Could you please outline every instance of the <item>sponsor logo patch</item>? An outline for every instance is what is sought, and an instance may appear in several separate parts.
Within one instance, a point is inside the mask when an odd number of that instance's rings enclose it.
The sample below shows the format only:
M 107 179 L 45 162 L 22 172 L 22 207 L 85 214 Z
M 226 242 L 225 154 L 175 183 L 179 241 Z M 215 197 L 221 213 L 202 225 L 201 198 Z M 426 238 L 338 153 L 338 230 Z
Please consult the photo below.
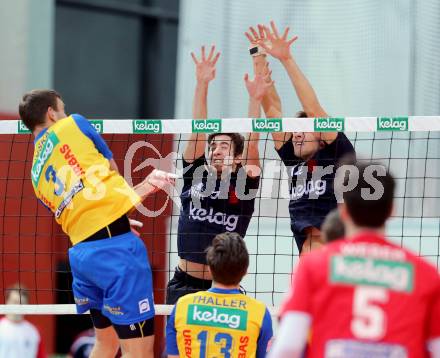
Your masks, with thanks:
M 221 132 L 222 128 L 222 123 L 221 119 L 207 119 L 205 120 L 192 120 L 192 132 L 195 133 L 214 133 Z
M 403 292 L 410 292 L 413 290 L 414 268 L 412 264 L 408 262 L 403 262 L 352 256 L 336 255 L 331 258 L 331 282 L 336 283 L 340 283 L 354 285 L 366 285 L 383 287 L 391 290 Z
M 344 131 L 345 129 L 345 122 L 344 118 L 315 118 L 314 123 L 314 130 L 317 132 L 325 132 Z
M 158 134 L 162 133 L 162 121 L 160 120 L 135 120 L 131 123 L 133 123 L 133 133 L 140 134 Z
M 247 318 L 248 312 L 246 311 L 235 309 L 208 306 L 204 305 L 190 304 L 188 307 L 187 324 L 216 327 L 221 328 L 226 328 L 245 331 L 247 327 Z
M 408 117 L 378 117 L 377 120 L 377 131 L 408 131 Z
M 31 171 L 31 176 L 34 186 L 37 186 L 44 166 L 47 162 L 53 151 L 55 147 L 59 142 L 59 140 L 55 133 L 51 132 L 46 138 L 45 142 L 41 150 L 36 158 Z
M 254 132 L 282 132 L 282 119 L 274 118 L 270 118 L 272 119 L 253 119 L 252 124 L 252 128 Z
M 140 301 L 139 302 L 139 312 L 141 313 L 145 313 L 150 311 L 150 306 L 149 301 L 148 299 L 144 299 Z

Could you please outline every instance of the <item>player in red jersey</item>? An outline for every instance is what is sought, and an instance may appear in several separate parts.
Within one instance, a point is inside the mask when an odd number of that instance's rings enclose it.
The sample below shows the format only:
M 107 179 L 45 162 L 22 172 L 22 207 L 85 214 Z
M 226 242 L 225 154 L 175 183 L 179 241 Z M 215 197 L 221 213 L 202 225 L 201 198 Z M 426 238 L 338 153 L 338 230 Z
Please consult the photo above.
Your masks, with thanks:
M 281 310 L 281 325 L 269 357 L 301 357 L 308 343 L 306 356 L 331 358 L 354 357 L 440 357 L 440 278 L 436 268 L 407 250 L 390 242 L 384 237 L 386 221 L 392 212 L 395 181 L 382 165 L 377 166 L 357 164 L 349 167 L 352 173 L 358 170 L 359 178 L 354 189 L 346 192 L 349 179 L 344 175 L 339 177 L 339 190 L 345 202 L 338 207 L 346 230 L 346 239 L 333 242 L 321 250 L 305 255 L 299 264 L 294 280 L 293 289 Z M 307 344 L 309 331 L 312 336 Z

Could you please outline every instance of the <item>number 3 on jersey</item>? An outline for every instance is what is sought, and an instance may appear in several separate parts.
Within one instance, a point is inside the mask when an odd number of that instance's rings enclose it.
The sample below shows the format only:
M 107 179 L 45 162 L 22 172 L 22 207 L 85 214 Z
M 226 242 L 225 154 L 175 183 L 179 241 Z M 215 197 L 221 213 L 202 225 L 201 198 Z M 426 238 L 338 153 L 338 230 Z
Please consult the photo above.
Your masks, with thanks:
M 351 331 L 356 338 L 363 339 L 370 339 L 377 340 L 383 337 L 386 332 L 386 318 L 385 311 L 378 305 L 387 303 L 389 298 L 388 291 L 384 288 L 360 286 L 354 289 L 353 306 L 353 318 L 351 324 Z
M 231 353 L 230 353 L 233 341 L 231 335 L 226 333 L 219 332 L 214 335 L 214 343 L 220 346 L 220 352 L 224 358 L 231 358 Z M 206 352 L 208 339 L 208 331 L 205 330 L 200 332 L 197 336 L 197 338 L 200 342 L 200 354 L 199 358 L 207 358 Z

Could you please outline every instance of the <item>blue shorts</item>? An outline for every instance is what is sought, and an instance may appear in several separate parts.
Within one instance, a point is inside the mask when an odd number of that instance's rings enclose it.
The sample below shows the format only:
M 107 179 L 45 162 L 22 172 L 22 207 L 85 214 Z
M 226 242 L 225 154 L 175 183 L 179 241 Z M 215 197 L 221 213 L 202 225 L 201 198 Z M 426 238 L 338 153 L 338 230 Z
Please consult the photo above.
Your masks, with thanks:
M 126 325 L 136 323 L 154 317 L 154 307 L 152 281 L 152 274 L 145 246 L 141 239 L 130 232 L 125 234 L 102 240 L 87 242 L 81 242 L 69 249 L 69 257 L 73 279 L 73 291 L 78 313 L 83 313 L 92 308 L 99 310 L 115 324 Z

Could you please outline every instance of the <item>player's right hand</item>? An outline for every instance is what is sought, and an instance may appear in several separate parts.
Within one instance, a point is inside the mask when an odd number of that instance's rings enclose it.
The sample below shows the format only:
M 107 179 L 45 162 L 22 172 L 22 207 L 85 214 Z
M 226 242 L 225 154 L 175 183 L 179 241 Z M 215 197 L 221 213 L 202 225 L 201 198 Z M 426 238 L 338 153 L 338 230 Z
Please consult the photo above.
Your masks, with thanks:
M 244 79 L 248 92 L 250 97 L 260 102 L 266 94 L 269 89 L 274 83 L 270 78 L 272 71 L 267 71 L 265 75 L 255 75 L 254 80 L 250 80 L 248 74 L 245 74 Z
M 277 28 L 274 22 L 272 20 L 270 23 L 272 31 L 266 26 L 263 26 L 263 28 L 267 38 L 270 42 L 270 47 L 264 41 L 260 40 L 258 42 L 259 45 L 265 49 L 267 53 L 278 59 L 282 61 L 288 60 L 291 56 L 290 47 L 293 42 L 297 40 L 297 36 L 292 37 L 289 41 L 287 38 L 289 31 L 289 26 L 285 29 L 282 36 L 279 35 Z
M 217 62 L 220 55 L 220 51 L 215 54 L 215 45 L 213 45 L 207 58 L 205 52 L 205 46 L 201 46 L 201 58 L 197 59 L 196 55 L 192 51 L 191 54 L 192 58 L 196 66 L 196 74 L 197 82 L 207 84 L 215 78 L 216 73 L 216 69 L 215 67 Z
M 167 191 L 168 188 L 175 185 L 175 181 L 178 177 L 178 175 L 160 170 L 156 169 L 155 169 L 147 176 L 146 181 L 149 185 L 153 187 L 155 193 L 156 191 L 162 190 Z

